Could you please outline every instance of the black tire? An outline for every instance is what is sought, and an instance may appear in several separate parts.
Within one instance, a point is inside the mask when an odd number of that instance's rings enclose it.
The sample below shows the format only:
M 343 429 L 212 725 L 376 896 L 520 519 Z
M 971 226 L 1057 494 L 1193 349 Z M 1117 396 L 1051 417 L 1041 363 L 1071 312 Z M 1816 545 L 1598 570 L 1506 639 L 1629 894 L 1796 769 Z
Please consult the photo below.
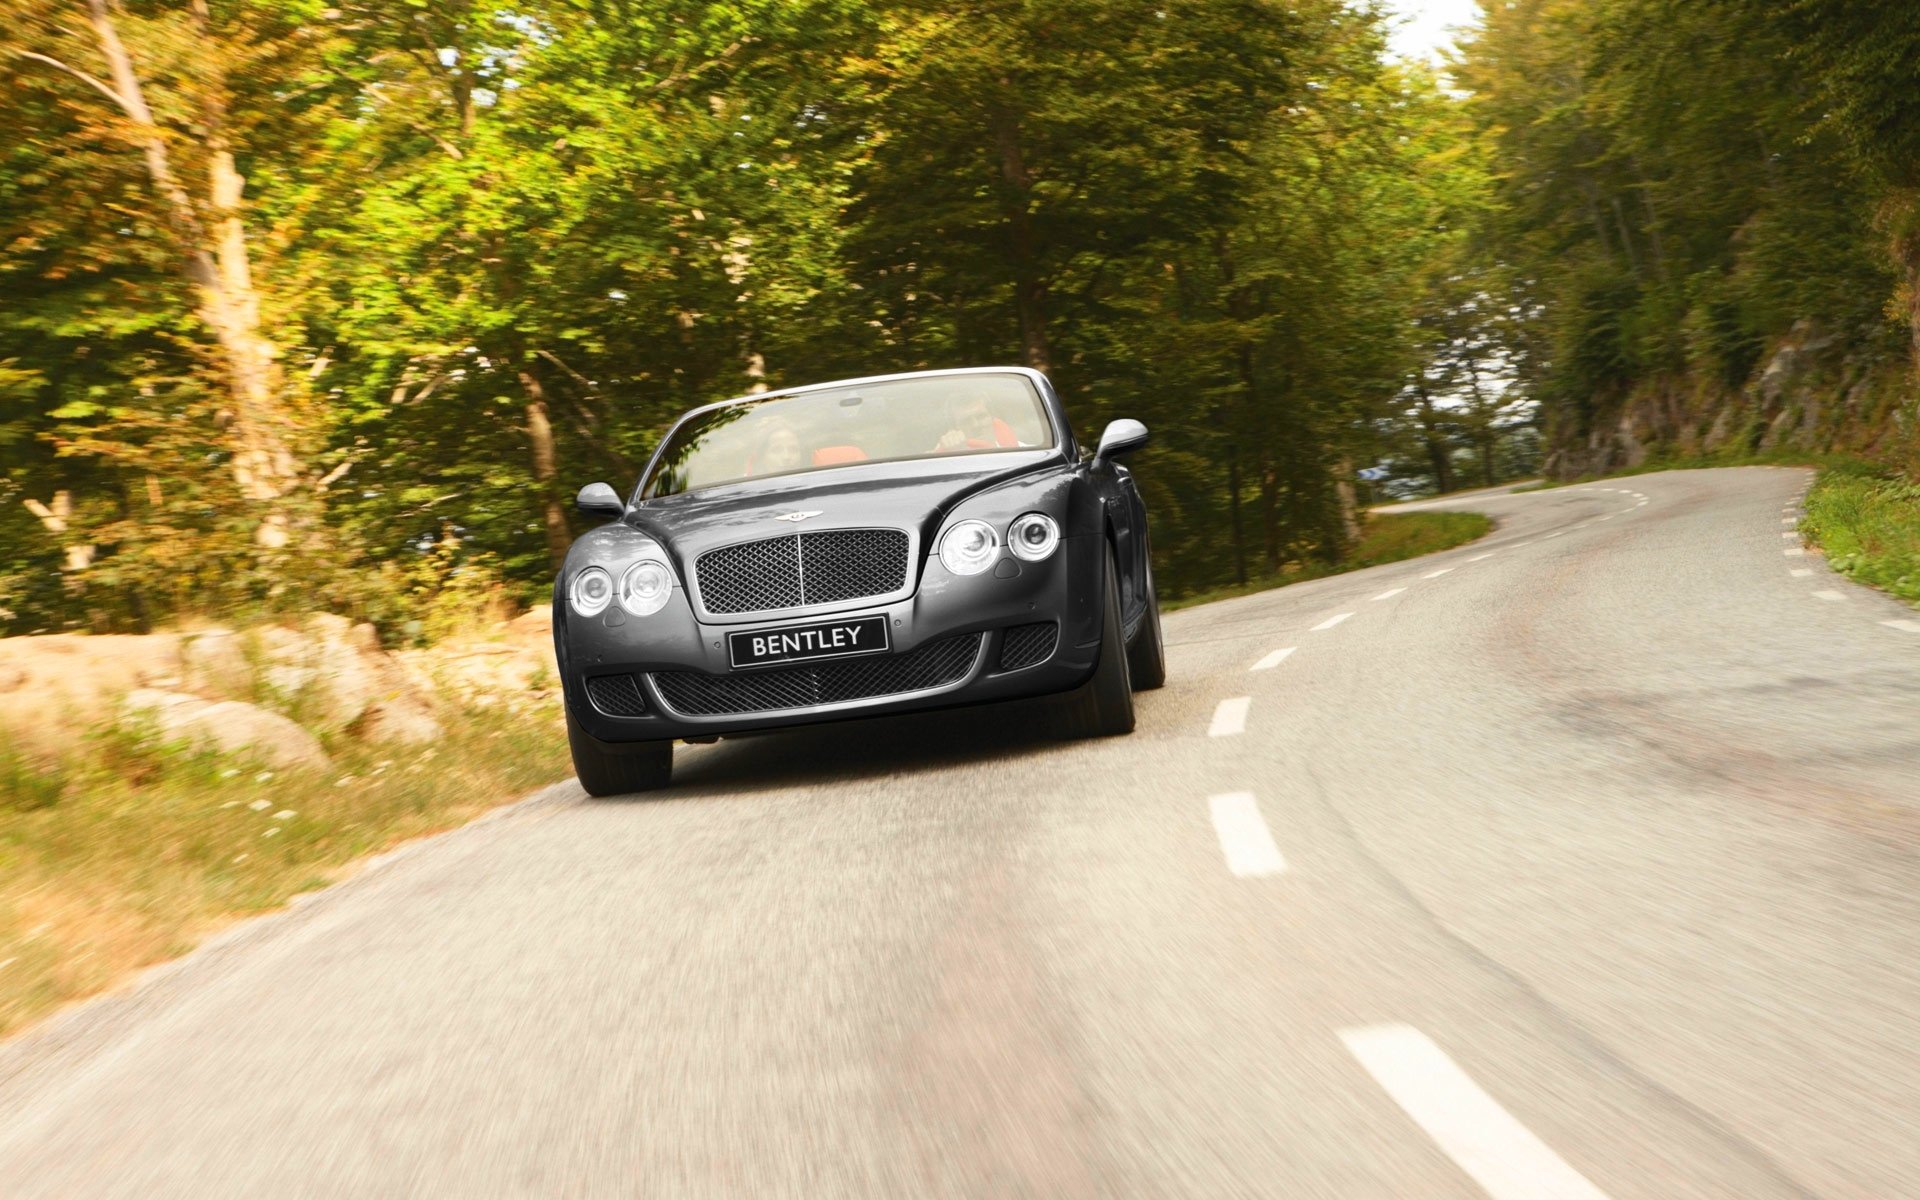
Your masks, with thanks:
M 1128 649 L 1129 670 L 1132 689 L 1136 691 L 1154 690 L 1163 686 L 1166 680 L 1166 673 L 1159 607 L 1150 564 L 1146 571 L 1147 609 L 1140 628 Z
M 1135 724 L 1127 651 L 1121 619 L 1116 563 L 1110 546 L 1105 559 L 1104 595 L 1101 642 L 1098 663 L 1090 681 L 1058 700 L 1056 710 L 1062 735 L 1073 739 L 1130 734 Z
M 672 741 L 609 743 L 598 740 L 580 727 L 569 708 L 567 715 L 568 740 L 577 778 L 589 796 L 603 797 L 657 790 L 667 785 L 672 777 Z

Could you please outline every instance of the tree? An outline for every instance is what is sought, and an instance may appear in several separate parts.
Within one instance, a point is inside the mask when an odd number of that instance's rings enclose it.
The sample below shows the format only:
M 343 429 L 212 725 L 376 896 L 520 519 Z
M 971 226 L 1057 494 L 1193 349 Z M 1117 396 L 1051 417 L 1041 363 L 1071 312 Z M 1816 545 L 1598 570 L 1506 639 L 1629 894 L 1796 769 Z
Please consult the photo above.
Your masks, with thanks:
M 245 182 L 237 164 L 240 147 L 232 77 L 252 64 L 281 53 L 294 33 L 284 20 L 242 5 L 216 19 L 206 0 L 192 0 L 184 13 L 162 9 L 146 17 L 124 17 L 104 0 L 70 6 L 42 0 L 27 7 L 6 48 L 16 68 L 42 67 L 64 113 L 69 140 L 91 150 L 117 145 L 139 154 L 151 191 L 150 218 L 169 238 L 195 297 L 195 314 L 218 345 L 228 403 L 222 413 L 234 481 L 241 495 L 267 509 L 256 534 L 263 546 L 278 548 L 289 538 L 284 500 L 301 479 L 297 423 L 283 388 L 278 349 L 265 326 L 246 229 Z M 65 24 L 63 10 L 85 21 L 85 30 Z M 158 110 L 148 97 L 156 90 L 164 98 Z

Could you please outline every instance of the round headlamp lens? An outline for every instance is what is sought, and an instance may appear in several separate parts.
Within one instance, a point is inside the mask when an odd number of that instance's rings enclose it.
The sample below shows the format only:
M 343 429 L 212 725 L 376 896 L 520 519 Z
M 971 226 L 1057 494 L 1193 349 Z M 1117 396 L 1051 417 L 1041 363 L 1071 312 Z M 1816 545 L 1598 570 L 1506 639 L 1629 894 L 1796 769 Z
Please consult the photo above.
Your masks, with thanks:
M 957 575 L 971 575 L 979 573 L 991 565 L 998 548 L 997 538 L 992 528 L 980 520 L 961 521 L 949 529 L 942 539 L 939 552 L 941 561 L 948 571 Z
M 621 607 L 634 616 L 646 617 L 662 609 L 670 597 L 673 581 L 669 569 L 659 561 L 648 559 L 637 563 L 627 571 L 623 579 L 620 600 Z
M 606 570 L 598 566 L 589 566 L 576 573 L 569 587 L 569 594 L 572 607 L 578 615 L 590 617 L 598 614 L 606 608 L 613 597 L 614 590 L 612 578 Z
M 1009 527 L 1008 538 L 1010 548 L 1017 557 L 1027 561 L 1040 561 L 1053 554 L 1060 542 L 1060 531 L 1056 522 L 1049 516 L 1038 512 L 1025 514 L 1015 519 Z

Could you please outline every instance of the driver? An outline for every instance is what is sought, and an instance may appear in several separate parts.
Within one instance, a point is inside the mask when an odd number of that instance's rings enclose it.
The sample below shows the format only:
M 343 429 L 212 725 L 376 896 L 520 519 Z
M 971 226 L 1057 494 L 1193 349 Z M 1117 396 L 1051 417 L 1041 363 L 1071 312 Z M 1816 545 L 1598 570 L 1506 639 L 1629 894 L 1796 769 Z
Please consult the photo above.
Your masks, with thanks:
M 948 401 L 948 413 L 951 426 L 940 438 L 936 446 L 937 450 L 1012 448 L 1020 444 L 1010 425 L 993 414 L 984 399 L 978 396 L 968 396 Z

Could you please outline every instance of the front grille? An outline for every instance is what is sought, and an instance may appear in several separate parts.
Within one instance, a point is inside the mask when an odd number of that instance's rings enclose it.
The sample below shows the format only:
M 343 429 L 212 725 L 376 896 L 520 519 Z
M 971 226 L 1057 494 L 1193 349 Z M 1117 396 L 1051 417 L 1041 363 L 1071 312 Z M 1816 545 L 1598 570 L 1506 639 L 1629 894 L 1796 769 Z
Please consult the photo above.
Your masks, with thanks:
M 699 556 L 695 565 L 702 603 L 709 613 L 726 614 L 769 611 L 891 594 L 907 586 L 909 535 L 898 529 L 855 529 L 797 533 L 724 547 Z
M 1015 670 L 1041 663 L 1053 653 L 1057 636 L 1057 626 L 1053 621 L 1010 627 L 1004 632 L 1000 660 L 1001 670 Z
M 586 680 L 586 689 L 593 706 L 603 714 L 616 717 L 635 717 L 645 715 L 646 709 L 644 698 L 635 677 L 629 674 L 596 676 Z
M 877 656 L 798 667 L 725 674 L 690 671 L 659 671 L 652 676 L 666 703 L 674 710 L 689 717 L 779 711 L 926 690 L 956 683 L 964 678 L 978 654 L 982 634 L 967 634 L 935 641 L 907 653 Z

